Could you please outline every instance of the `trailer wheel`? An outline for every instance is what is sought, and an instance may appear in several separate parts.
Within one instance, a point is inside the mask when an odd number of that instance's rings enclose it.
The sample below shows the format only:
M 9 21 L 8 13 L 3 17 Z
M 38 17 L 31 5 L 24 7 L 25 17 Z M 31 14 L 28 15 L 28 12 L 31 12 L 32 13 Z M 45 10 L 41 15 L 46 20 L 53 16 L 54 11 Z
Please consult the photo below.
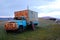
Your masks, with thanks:
M 19 26 L 18 32 L 23 32 L 24 31 L 23 26 Z

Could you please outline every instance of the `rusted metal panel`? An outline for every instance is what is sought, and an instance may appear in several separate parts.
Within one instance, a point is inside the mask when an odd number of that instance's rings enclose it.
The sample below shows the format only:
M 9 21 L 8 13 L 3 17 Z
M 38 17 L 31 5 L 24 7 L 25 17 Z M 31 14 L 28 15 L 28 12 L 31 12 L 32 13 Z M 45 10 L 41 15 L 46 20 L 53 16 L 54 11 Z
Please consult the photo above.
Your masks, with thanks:
M 22 10 L 24 11 L 19 11 L 15 12 L 15 17 L 26 16 L 24 17 L 28 18 L 28 10 Z
M 27 20 L 32 21 L 33 21 L 37 20 L 38 22 L 38 13 L 34 11 L 28 10 L 21 10 L 23 11 L 19 11 L 15 12 L 15 17 L 25 16 Z
M 8 30 L 17 30 L 17 24 L 13 22 L 11 23 L 9 22 L 5 24 L 5 29 Z
M 34 11 L 29 10 L 29 20 L 32 21 L 38 21 L 38 13 Z

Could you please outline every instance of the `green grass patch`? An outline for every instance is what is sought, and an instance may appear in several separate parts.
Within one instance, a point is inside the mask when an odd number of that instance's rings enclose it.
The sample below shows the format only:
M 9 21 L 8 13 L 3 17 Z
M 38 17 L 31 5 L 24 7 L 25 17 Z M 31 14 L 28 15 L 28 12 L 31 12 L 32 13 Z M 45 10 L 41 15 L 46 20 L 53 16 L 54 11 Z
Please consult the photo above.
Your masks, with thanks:
M 0 40 L 7 40 L 7 35 L 6 31 L 5 31 L 3 26 L 0 26 Z
M 39 27 L 34 31 L 28 31 L 18 34 L 10 34 L 9 32 L 8 36 L 8 40 L 58 40 L 59 39 L 60 40 L 60 26 L 59 28 L 60 25 L 48 25 L 52 27 L 50 28 L 45 27 L 47 28 L 44 27 Z
M 5 32 L 6 31 L 2 30 L 0 34 L 2 33 L 3 34 L 4 34 L 2 38 L 4 39 L 7 38 L 9 40 L 60 40 L 60 24 L 54 24 L 50 25 L 46 27 L 36 27 L 36 30 L 34 31 L 26 31 L 22 33 L 8 33 L 6 37 Z M 5 36 L 4 37 L 4 35 L 5 35 Z

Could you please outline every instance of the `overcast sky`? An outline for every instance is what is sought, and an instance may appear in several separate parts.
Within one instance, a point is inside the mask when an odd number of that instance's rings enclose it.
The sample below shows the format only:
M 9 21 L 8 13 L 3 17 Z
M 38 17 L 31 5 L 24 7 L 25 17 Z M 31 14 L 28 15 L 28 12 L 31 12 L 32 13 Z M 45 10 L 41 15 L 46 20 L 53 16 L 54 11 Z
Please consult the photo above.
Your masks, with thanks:
M 29 6 L 29 9 L 34 11 L 38 12 L 38 17 L 50 16 L 53 17 L 60 18 L 60 0 L 0 0 L 0 17 L 10 17 L 8 16 L 13 17 L 14 16 L 14 12 L 17 11 L 27 9 L 27 6 Z

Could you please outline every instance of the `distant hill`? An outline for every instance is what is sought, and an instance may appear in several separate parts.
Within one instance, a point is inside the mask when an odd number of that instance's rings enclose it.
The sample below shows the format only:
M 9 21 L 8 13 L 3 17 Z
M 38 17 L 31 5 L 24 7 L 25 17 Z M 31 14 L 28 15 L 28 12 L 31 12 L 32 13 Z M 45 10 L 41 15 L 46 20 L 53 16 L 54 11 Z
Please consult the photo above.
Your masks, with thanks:
M 44 18 L 40 18 L 38 19 L 39 21 L 39 26 L 43 27 L 47 26 L 51 24 L 55 24 L 55 21 L 48 20 Z
M 0 21 L 11 20 L 13 20 L 13 18 L 0 18 Z
M 44 17 L 40 17 L 42 18 L 45 19 L 55 18 L 53 17 L 48 16 Z

